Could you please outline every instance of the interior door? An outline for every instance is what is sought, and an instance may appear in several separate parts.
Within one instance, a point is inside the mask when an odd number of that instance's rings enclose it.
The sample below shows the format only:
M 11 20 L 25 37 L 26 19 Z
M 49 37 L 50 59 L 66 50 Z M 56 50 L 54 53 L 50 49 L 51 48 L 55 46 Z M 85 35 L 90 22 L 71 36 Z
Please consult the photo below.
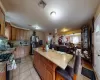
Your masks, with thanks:
M 100 80 L 100 15 L 96 20 L 94 26 L 94 68 L 96 72 L 99 79 Z

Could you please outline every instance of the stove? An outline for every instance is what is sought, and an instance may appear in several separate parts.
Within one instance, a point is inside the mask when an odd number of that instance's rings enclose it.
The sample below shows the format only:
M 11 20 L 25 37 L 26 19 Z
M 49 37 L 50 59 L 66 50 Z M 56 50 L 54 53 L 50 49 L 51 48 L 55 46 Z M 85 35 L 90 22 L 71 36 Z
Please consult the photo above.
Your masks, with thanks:
M 0 54 L 0 62 L 8 61 L 12 54 L 13 53 L 9 53 L 5 54 Z

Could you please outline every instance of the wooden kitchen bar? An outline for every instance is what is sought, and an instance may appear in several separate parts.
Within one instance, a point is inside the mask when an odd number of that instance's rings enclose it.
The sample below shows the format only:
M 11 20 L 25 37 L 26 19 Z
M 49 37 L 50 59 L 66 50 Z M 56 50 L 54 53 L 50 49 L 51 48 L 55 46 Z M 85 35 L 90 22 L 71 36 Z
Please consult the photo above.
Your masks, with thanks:
M 55 76 L 57 66 L 58 66 L 63 69 L 65 69 L 67 67 L 68 63 L 72 58 L 73 56 L 69 54 L 64 53 L 62 54 L 57 51 L 53 50 L 49 50 L 48 52 L 43 51 L 42 48 L 39 48 L 35 49 L 33 61 L 34 66 L 40 76 L 42 80 L 56 80 L 56 74 Z

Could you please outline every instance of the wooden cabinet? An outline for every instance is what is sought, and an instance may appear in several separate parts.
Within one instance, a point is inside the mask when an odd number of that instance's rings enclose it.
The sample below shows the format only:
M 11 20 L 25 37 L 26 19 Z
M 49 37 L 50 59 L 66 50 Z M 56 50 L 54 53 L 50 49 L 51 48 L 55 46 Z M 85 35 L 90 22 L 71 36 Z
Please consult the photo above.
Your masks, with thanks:
M 24 39 L 27 40 L 27 30 L 25 30 L 24 33 Z
M 39 53 L 35 52 L 34 54 L 34 58 L 33 63 L 39 74 L 42 80 L 55 80 L 55 73 L 56 65 L 51 62 L 47 59 L 40 55 Z
M 30 37 L 28 35 L 29 31 L 26 31 L 26 40 L 30 40 Z
M 24 46 L 24 56 L 30 55 L 29 54 L 30 50 L 30 46 Z
M 24 40 L 24 30 L 21 29 L 20 32 L 20 40 Z
M 20 58 L 19 52 L 21 52 L 19 50 L 21 49 L 18 47 L 17 46 L 14 52 L 14 55 L 15 59 Z
M 0 73 L 0 80 L 6 80 L 6 71 L 2 73 Z
M 16 40 L 20 40 L 20 29 L 16 28 Z
M 0 14 L 0 23 L 1 21 L 0 30 L 0 35 L 6 35 L 6 37 L 10 40 L 20 40 L 29 41 L 32 34 L 32 31 L 28 30 L 20 29 L 21 28 L 16 28 L 10 25 L 10 23 L 5 22 L 7 23 L 6 28 L 4 23 L 3 25 L 3 22 L 2 24 L 3 20 L 1 16 L 1 12 Z M 2 28 L 2 26 L 3 26 L 3 27 Z M 5 32 L 4 30 L 5 29 Z
M 25 31 L 26 33 L 25 29 L 23 32 L 23 37 L 25 41 L 26 39 L 26 35 Z
M 16 35 L 17 37 L 16 33 L 16 31 L 17 33 L 16 28 L 12 27 L 12 31 L 11 36 L 12 34 L 12 40 L 16 40 Z
M 5 16 L 1 8 L 0 9 L 0 35 L 5 36 Z
M 8 24 L 6 21 L 5 32 L 5 36 L 9 39 L 7 40 L 11 40 L 11 33 L 12 35 L 11 31 L 12 33 L 12 28 L 9 22 Z
M 6 63 L 4 69 L 5 69 L 3 73 L 2 71 L 0 74 L 0 80 L 6 80 Z
M 56 80 L 66 80 L 58 73 L 56 73 Z
M 21 58 L 25 57 L 24 48 L 24 46 L 20 46 L 19 49 L 20 53 L 19 51 L 19 55 Z
M 29 55 L 30 47 L 31 46 L 19 46 L 19 48 L 18 46 L 14 52 L 15 59 L 16 58 L 22 58 Z
M 32 31 L 27 31 L 27 40 L 30 40 L 30 38 L 32 35 Z
M 52 70 L 48 67 L 46 67 L 46 79 L 44 80 L 55 80 L 53 78 L 53 74 Z

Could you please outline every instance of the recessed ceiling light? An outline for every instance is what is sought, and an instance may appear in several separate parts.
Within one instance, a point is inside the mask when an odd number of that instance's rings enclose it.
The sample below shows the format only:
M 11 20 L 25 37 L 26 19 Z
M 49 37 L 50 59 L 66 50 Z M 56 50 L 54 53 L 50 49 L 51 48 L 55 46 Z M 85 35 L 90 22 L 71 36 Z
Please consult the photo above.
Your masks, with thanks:
M 56 15 L 56 12 L 54 11 L 53 11 L 49 14 L 53 17 L 57 16 Z
M 63 32 L 67 32 L 68 30 L 69 29 L 64 28 L 60 31 Z

